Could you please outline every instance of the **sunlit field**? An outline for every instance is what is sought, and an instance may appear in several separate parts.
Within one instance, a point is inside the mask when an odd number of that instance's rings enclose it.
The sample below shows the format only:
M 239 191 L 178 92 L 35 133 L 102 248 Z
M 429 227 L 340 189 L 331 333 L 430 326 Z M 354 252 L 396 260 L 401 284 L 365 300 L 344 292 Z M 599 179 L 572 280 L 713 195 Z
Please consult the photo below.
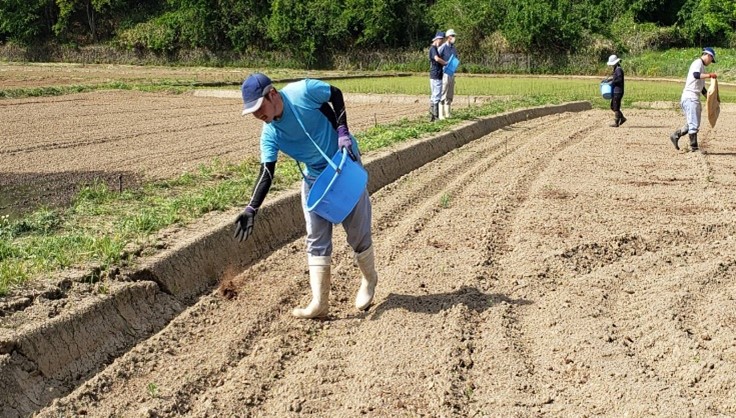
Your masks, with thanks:
M 461 74 L 456 77 L 456 95 L 493 96 L 519 96 L 554 97 L 561 101 L 589 100 L 597 107 L 607 107 L 609 102 L 600 96 L 599 86 L 600 80 L 595 78 L 524 77 L 492 76 L 465 76 Z M 416 95 L 429 94 L 429 84 L 428 77 L 413 76 L 409 77 L 336 80 L 330 82 L 346 91 L 352 93 L 403 94 Z M 637 102 L 669 101 L 679 102 L 684 82 L 678 82 L 651 80 L 636 80 L 628 79 L 626 83 L 626 89 L 624 97 L 624 106 Z M 720 98 L 722 102 L 736 102 L 736 86 L 719 83 Z

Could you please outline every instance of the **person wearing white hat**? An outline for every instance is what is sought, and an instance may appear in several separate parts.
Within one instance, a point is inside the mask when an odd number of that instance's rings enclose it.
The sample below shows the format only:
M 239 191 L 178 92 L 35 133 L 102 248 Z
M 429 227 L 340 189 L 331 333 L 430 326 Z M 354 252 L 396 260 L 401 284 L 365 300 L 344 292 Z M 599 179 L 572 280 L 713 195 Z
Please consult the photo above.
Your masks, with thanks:
M 451 105 L 454 97 L 455 75 L 444 72 L 442 80 L 442 90 L 439 111 L 439 119 L 443 119 L 451 117 Z M 457 50 L 455 46 L 456 34 L 453 29 L 448 29 L 445 34 L 446 40 L 440 47 L 439 50 L 440 55 L 444 61 L 449 62 L 452 56 L 459 58 L 457 54 Z
M 713 79 L 717 78 L 716 73 L 705 73 L 705 67 L 715 62 L 716 54 L 713 48 L 707 47 L 702 50 L 701 56 L 693 61 L 688 71 L 685 86 L 682 93 L 680 105 L 686 118 L 686 124 L 670 135 L 670 139 L 676 150 L 680 149 L 678 144 L 679 138 L 688 133 L 690 141 L 690 150 L 693 152 L 698 151 L 697 132 L 698 134 L 700 124 L 702 107 L 699 99 L 701 94 L 707 97 L 707 92 L 704 79 L 709 78 Z
M 439 48 L 444 40 L 445 36 L 445 32 L 437 32 L 433 39 L 429 50 L 430 72 L 430 86 L 431 90 L 430 103 L 430 121 L 436 121 L 439 117 L 439 106 L 442 90 L 443 68 L 447 63 L 440 55 Z
M 607 65 L 612 67 L 613 72 L 611 77 L 608 79 L 612 89 L 611 110 L 614 112 L 615 116 L 614 122 L 609 126 L 614 127 L 619 127 L 627 120 L 624 116 L 620 109 L 622 100 L 624 93 L 624 73 L 620 63 L 621 59 L 614 54 L 609 57 Z

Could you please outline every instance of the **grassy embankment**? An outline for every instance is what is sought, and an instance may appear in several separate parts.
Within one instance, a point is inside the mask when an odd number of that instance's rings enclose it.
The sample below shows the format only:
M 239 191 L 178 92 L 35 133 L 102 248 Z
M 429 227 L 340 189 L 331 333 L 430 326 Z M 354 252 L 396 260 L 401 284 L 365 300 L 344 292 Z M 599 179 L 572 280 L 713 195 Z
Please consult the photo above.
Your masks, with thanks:
M 652 51 L 629 57 L 623 56 L 621 65 L 631 74 L 646 77 L 662 77 L 680 79 L 684 80 L 685 75 L 689 66 L 694 59 L 700 56 L 700 49 L 687 48 L 689 49 L 672 49 L 664 51 Z M 736 49 L 716 48 L 717 63 L 707 66 L 705 71 L 718 73 L 719 81 L 736 82 Z
M 108 267 L 131 262 L 138 247 L 151 251 L 156 232 L 169 226 L 186 224 L 211 211 L 221 211 L 243 204 L 249 196 L 259 163 L 252 160 L 236 164 L 225 164 L 217 161 L 174 179 L 147 184 L 140 188 L 119 193 L 97 183 L 84 188 L 69 208 L 43 208 L 19 219 L 0 218 L 0 296 L 34 278 L 53 276 L 54 272 L 71 267 L 96 268 L 88 280 L 99 280 Z M 529 78 L 515 77 L 476 77 L 459 75 L 456 95 L 503 96 L 503 98 L 485 105 L 456 110 L 452 119 L 429 124 L 423 116 L 390 124 L 376 126 L 363 132 L 355 132 L 364 153 L 400 142 L 445 130 L 463 121 L 516 109 L 575 100 L 591 100 L 596 107 L 607 107 L 608 102 L 598 97 L 598 79 Z M 340 80 L 332 82 L 348 93 L 367 93 L 427 95 L 428 81 L 424 76 L 412 77 Z M 674 101 L 680 97 L 681 83 L 629 80 L 624 104 L 625 108 L 633 102 Z M 294 164 L 280 164 L 273 190 L 284 190 L 300 179 Z M 171 83 L 126 84 L 122 87 L 146 90 L 171 90 Z M 736 102 L 736 88 L 726 87 L 720 93 L 724 102 Z M 97 87 L 108 88 L 114 84 Z

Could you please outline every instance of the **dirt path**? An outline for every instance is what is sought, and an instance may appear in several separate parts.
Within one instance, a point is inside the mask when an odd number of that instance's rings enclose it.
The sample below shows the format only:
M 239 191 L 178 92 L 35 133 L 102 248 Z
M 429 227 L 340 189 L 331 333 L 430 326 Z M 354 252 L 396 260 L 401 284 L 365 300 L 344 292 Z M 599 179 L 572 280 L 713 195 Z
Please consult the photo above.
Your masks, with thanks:
M 728 138 L 734 136 L 733 110 L 725 110 L 718 131 L 703 134 L 703 147 L 709 154 L 677 154 L 663 135 L 680 121 L 672 112 L 630 111 L 628 124 L 616 131 L 605 127 L 611 112 L 597 111 L 548 117 L 513 126 L 476 141 L 408 175 L 373 195 L 375 242 L 380 280 L 375 306 L 365 315 L 351 307 L 358 275 L 341 231 L 336 232 L 330 318 L 325 321 L 301 321 L 291 318 L 291 307 L 308 302 L 306 264 L 300 239 L 239 275 L 239 297 L 230 301 L 208 294 L 156 335 L 143 342 L 74 392 L 38 414 L 45 418 L 60 415 L 121 416 L 367 416 L 730 416 L 736 413 L 736 259 L 734 212 L 736 205 L 736 148 Z

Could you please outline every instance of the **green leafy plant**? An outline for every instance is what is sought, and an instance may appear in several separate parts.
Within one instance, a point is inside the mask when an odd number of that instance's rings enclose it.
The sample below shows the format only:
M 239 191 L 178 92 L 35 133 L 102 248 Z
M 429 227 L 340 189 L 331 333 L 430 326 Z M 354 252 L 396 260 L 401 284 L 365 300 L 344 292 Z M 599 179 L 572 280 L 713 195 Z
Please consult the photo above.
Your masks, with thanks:
M 154 382 L 149 382 L 146 388 L 148 395 L 152 398 L 157 398 L 159 395 L 159 386 Z
M 441 195 L 440 200 L 440 206 L 445 209 L 449 208 L 450 206 L 451 197 L 449 194 L 445 193 Z

